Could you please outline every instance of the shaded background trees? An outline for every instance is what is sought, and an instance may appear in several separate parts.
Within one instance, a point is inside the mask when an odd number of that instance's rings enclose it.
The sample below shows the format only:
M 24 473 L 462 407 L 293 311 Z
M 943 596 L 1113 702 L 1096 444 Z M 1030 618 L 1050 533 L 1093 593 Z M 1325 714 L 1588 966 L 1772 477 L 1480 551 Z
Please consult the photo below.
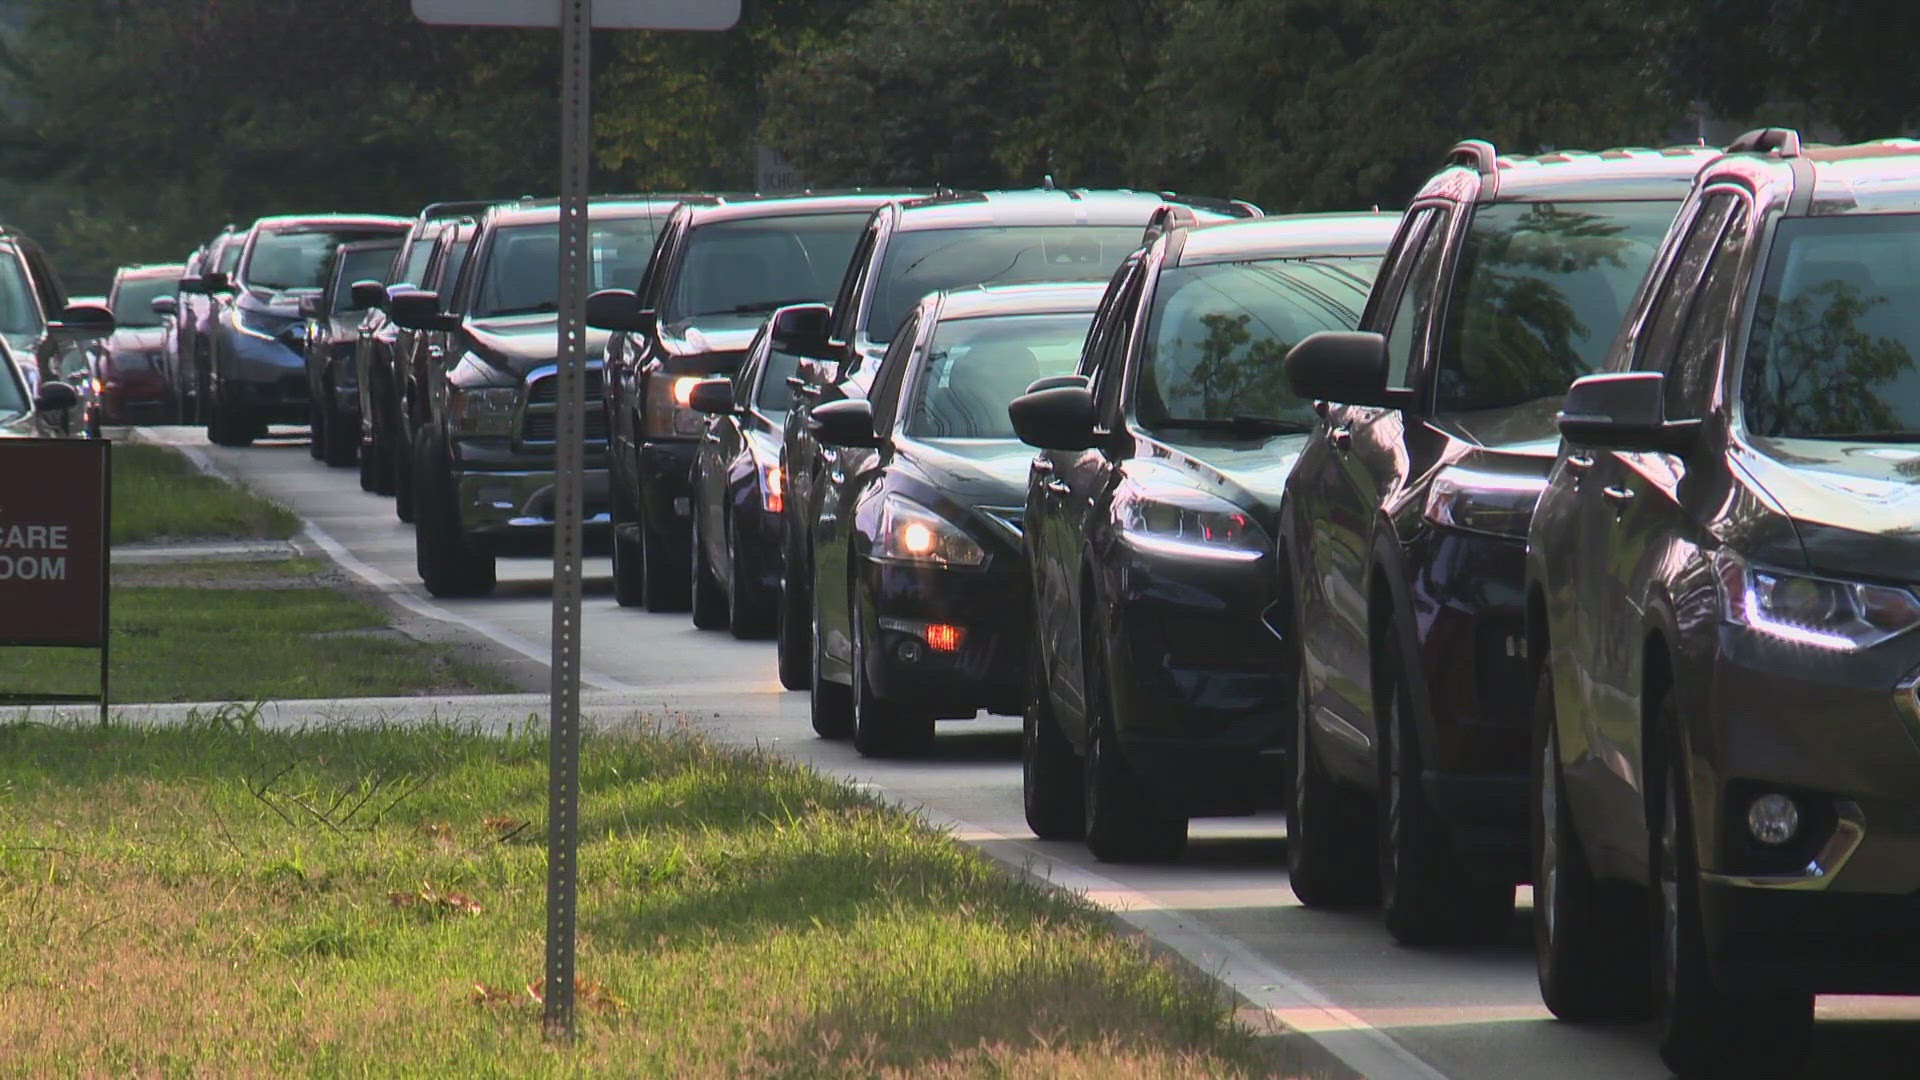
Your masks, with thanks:
M 1051 173 L 1061 184 L 1124 185 L 1242 196 L 1278 211 L 1400 204 L 1453 140 L 1473 134 L 1514 150 L 1661 142 L 1685 128 L 1691 102 L 1742 115 L 1786 99 L 1850 137 L 1899 133 L 1920 101 L 1920 72 L 1898 54 L 1920 27 L 1920 8 L 1894 0 L 1863 0 L 1879 17 L 1804 0 L 1085 0 L 748 0 L 740 27 L 723 35 L 607 34 L 598 47 L 596 165 L 607 190 L 751 189 L 757 145 L 776 151 L 814 184 L 1028 185 Z M 547 192 L 557 156 L 555 39 L 551 33 L 430 28 L 414 23 L 406 0 L 13 0 L 19 23 L 0 57 L 0 196 L 6 217 L 46 242 L 76 286 L 97 287 L 118 261 L 176 259 L 223 224 L 269 212 L 335 208 L 408 212 L 429 199 Z

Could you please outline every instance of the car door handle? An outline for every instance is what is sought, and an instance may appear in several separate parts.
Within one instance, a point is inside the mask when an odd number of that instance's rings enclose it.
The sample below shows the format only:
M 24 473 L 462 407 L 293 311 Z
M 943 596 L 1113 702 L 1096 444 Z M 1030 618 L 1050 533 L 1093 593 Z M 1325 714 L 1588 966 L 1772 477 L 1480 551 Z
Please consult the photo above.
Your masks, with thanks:
M 1050 492 L 1064 495 L 1070 492 L 1070 485 L 1056 477 L 1048 476 L 1042 482 L 1042 486 Z
M 724 441 L 720 435 L 712 432 L 708 432 L 703 435 L 703 441 L 718 444 Z
M 1329 428 L 1325 435 L 1325 441 L 1328 446 L 1338 451 L 1345 452 L 1350 449 L 1352 442 L 1352 432 L 1350 427 L 1343 426 L 1336 428 Z
M 1589 454 L 1577 453 L 1568 455 L 1565 461 L 1566 467 L 1569 472 L 1577 475 L 1587 473 L 1593 466 L 1596 460 Z
M 1635 497 L 1635 492 L 1630 489 L 1616 486 L 1609 486 L 1603 489 L 1603 496 L 1608 503 L 1615 507 L 1616 512 L 1623 511 Z

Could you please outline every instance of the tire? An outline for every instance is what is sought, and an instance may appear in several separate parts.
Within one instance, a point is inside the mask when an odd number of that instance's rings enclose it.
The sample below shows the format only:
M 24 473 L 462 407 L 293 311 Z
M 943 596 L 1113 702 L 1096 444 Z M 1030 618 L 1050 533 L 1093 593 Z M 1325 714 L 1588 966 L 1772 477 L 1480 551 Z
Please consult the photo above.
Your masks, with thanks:
M 726 598 L 721 592 L 708 561 L 698 515 L 694 514 L 691 527 L 690 606 L 694 627 L 704 630 L 726 628 Z
M 373 403 L 375 411 L 373 416 L 371 439 L 362 452 L 374 455 L 374 474 L 372 492 L 389 497 L 396 494 L 397 477 L 408 448 L 400 439 L 405 426 L 396 415 L 382 419 L 381 412 L 386 396 L 381 393 Z
M 810 716 L 813 729 L 820 738 L 837 740 L 846 739 L 854 734 L 855 720 L 851 687 L 828 681 L 822 677 L 823 663 L 819 654 L 822 638 L 814 626 L 807 637 L 813 654 L 809 666 Z
M 379 490 L 381 478 L 390 473 L 390 464 L 385 461 L 377 443 L 370 441 L 363 441 L 357 450 L 358 468 L 358 482 L 362 491 L 375 494 L 385 494 Z
M 232 448 L 251 446 L 257 437 L 255 421 L 237 409 L 229 409 L 224 403 L 217 401 L 208 401 L 207 408 L 206 435 L 209 441 L 217 446 Z
M 394 467 L 393 472 L 394 508 L 397 519 L 405 524 L 415 522 L 413 467 L 416 445 L 424 429 L 408 427 L 404 422 L 394 433 Z
M 783 548 L 782 584 L 777 601 L 776 623 L 775 627 L 778 675 L 782 686 L 790 690 L 809 689 L 812 685 L 812 667 L 814 650 L 809 606 L 799 568 L 806 566 L 790 544 Z
M 1086 640 L 1085 695 L 1088 711 L 1088 740 L 1083 760 L 1082 790 L 1085 837 L 1089 850 L 1099 861 L 1122 863 L 1169 861 L 1178 858 L 1186 846 L 1188 823 L 1186 817 L 1170 813 L 1161 806 L 1158 796 L 1143 783 L 1126 760 L 1114 734 L 1111 680 L 1107 672 L 1105 636 L 1090 628 Z
M 344 423 L 345 417 L 327 403 L 316 403 L 313 410 L 317 433 L 321 447 L 321 460 L 330 468 L 345 468 L 355 464 L 358 456 L 358 427 L 349 427 Z
M 1379 689 L 1376 693 L 1376 714 L 1381 721 L 1378 755 L 1381 774 L 1377 813 L 1381 900 L 1387 928 L 1399 943 L 1415 946 L 1480 944 L 1502 939 L 1513 922 L 1515 884 L 1455 850 L 1447 828 L 1425 796 L 1419 740 L 1413 728 L 1410 695 L 1402 672 L 1392 626 L 1387 626 L 1388 644 L 1379 650 Z
M 1320 909 L 1338 909 L 1371 906 L 1380 900 L 1373 803 L 1364 792 L 1339 781 L 1329 773 L 1316 751 L 1304 670 L 1298 677 L 1294 774 L 1288 812 L 1288 863 L 1290 888 L 1305 907 Z
M 1028 697 L 1023 717 L 1022 740 L 1022 787 L 1024 815 L 1030 829 L 1042 840 L 1077 840 L 1085 837 L 1084 767 L 1070 741 L 1060 729 L 1053 708 L 1040 645 L 1041 641 L 1037 627 L 1028 656 Z
M 1670 693 L 1659 703 L 1659 812 L 1649 824 L 1650 877 L 1653 887 L 1654 1018 L 1659 1052 L 1664 1063 L 1681 1077 L 1803 1076 L 1812 1037 L 1814 995 L 1800 991 L 1736 992 L 1718 985 L 1708 962 L 1701 908 L 1684 750 L 1680 740 L 1678 710 Z
M 325 462 L 325 445 L 327 438 L 328 417 L 327 410 L 319 401 L 315 401 L 310 410 L 310 427 L 309 454 L 314 460 Z
M 927 751 L 932 743 L 936 720 L 931 714 L 885 700 L 872 690 L 867 674 L 869 644 L 866 640 L 864 606 L 857 586 L 848 601 L 852 643 L 852 709 L 854 717 L 853 743 L 863 757 L 897 757 Z
M 727 546 L 730 570 L 730 583 L 727 593 L 727 623 L 732 636 L 739 640 L 763 639 L 773 635 L 775 615 L 774 603 L 750 578 L 741 559 L 742 548 L 736 524 L 729 514 L 728 539 Z
M 208 423 L 211 417 L 210 398 L 210 378 L 208 365 L 203 359 L 195 364 L 192 418 L 190 422 L 203 425 Z
M 669 546 L 649 524 L 643 497 L 642 506 L 637 515 L 641 545 L 642 585 L 643 598 L 646 609 L 653 612 L 675 612 L 688 610 L 691 600 L 691 577 L 686 559 L 676 559 Z
M 1555 698 L 1551 673 L 1542 667 L 1533 710 L 1534 734 L 1530 797 L 1532 878 L 1534 885 L 1533 929 L 1538 980 L 1544 1004 L 1560 1020 L 1576 1022 L 1642 1019 L 1647 1014 L 1650 975 L 1645 938 L 1644 905 L 1625 887 L 1608 888 L 1593 878 L 1564 791 L 1559 760 Z
M 463 531 L 458 514 L 456 495 L 448 468 L 446 447 L 439 436 L 424 432 L 416 446 L 414 462 L 415 488 L 418 499 L 415 534 L 417 570 L 428 592 L 437 598 L 481 597 L 493 591 L 496 581 L 495 557 L 477 548 Z

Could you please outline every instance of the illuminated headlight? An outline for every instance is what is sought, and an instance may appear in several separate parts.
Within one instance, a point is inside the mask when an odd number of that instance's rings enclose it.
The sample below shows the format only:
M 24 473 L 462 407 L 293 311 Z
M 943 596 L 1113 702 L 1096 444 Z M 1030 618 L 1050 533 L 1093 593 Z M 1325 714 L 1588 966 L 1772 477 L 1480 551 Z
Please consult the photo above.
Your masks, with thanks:
M 303 325 L 292 320 L 266 315 L 236 306 L 229 311 L 228 320 L 238 332 L 261 340 L 278 341 L 280 335 L 291 327 Z
M 880 524 L 880 535 L 876 538 L 874 556 L 882 559 L 965 567 L 979 566 L 987 559 L 984 549 L 956 525 L 920 504 L 897 494 L 888 494 L 883 501 Z
M 1222 499 L 1200 493 L 1157 493 L 1152 497 L 1123 491 L 1115 500 L 1115 511 L 1123 540 L 1137 550 L 1166 556 L 1227 562 L 1252 562 L 1264 557 L 1272 543 L 1264 530 L 1244 510 Z
M 706 415 L 688 407 L 692 388 L 703 380 L 703 376 L 655 376 L 647 380 L 645 408 L 646 431 L 647 437 L 691 437 L 699 434 Z
M 1920 625 L 1920 601 L 1907 589 L 1791 574 L 1755 566 L 1723 549 L 1715 555 L 1726 621 L 1768 636 L 1811 647 L 1846 652 L 1867 649 Z
M 1430 488 L 1424 511 L 1426 518 L 1433 523 L 1467 531 L 1526 539 L 1535 505 L 1546 484 L 1545 478 L 1514 474 L 1482 472 L 1459 467 L 1449 467 L 1439 472 Z
M 460 435 L 506 437 L 513 431 L 513 416 L 517 401 L 518 389 L 511 387 L 489 387 L 452 391 L 449 401 L 449 417 L 454 431 Z

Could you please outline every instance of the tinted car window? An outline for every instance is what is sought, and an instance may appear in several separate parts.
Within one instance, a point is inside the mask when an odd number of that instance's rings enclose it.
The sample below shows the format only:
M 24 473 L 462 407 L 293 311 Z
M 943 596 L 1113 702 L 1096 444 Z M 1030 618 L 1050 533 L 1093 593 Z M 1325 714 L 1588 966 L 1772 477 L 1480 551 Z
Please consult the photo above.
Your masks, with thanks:
M 18 416 L 29 411 L 29 400 L 23 378 L 10 355 L 0 351 L 0 419 Z M 0 345 L 0 350 L 4 350 L 4 345 Z
M 1572 380 L 1593 370 L 1602 361 L 1676 211 L 1678 203 L 1663 201 L 1512 203 L 1483 206 L 1473 217 L 1461 255 L 1439 356 L 1436 407 L 1442 412 L 1500 408 L 1563 395 Z
M 326 274 L 338 247 L 347 242 L 391 236 L 391 231 L 329 231 L 297 230 L 263 231 L 254 242 L 242 279 L 249 285 L 270 290 L 321 289 L 326 285 Z
M 1874 215 L 1857 217 L 1818 217 L 1781 221 L 1754 312 L 1741 389 L 1744 424 L 1762 437 L 1852 438 L 1905 437 L 1920 431 L 1920 376 L 1914 361 L 1920 350 L 1920 215 Z
M 1141 243 L 1142 227 L 1049 226 L 1045 227 L 991 227 L 911 231 L 895 234 L 885 253 L 868 318 L 868 336 L 877 343 L 886 341 L 913 304 L 929 293 L 973 284 L 1087 280 L 1105 280 Z
M 916 385 L 906 433 L 921 438 L 1015 438 L 1007 405 L 1037 379 L 1073 372 L 1093 317 L 1090 313 L 977 317 L 944 321 L 936 327 Z
M 152 311 L 151 303 L 156 297 L 173 295 L 177 287 L 176 279 L 169 277 L 125 278 L 115 284 L 111 301 L 111 308 L 117 325 L 133 327 L 152 327 L 162 325 L 161 317 Z
M 661 306 L 662 317 L 668 324 L 706 315 L 761 313 L 790 303 L 819 302 L 833 295 L 869 216 L 868 212 L 762 218 L 715 222 L 691 231 L 675 278 Z
M 44 328 L 23 263 L 13 252 L 0 252 L 0 333 L 36 335 Z
M 1380 260 L 1376 256 L 1314 259 L 1280 259 L 1171 268 L 1159 275 L 1136 377 L 1134 412 L 1148 430 L 1171 421 L 1225 419 L 1250 416 L 1313 422 L 1312 404 L 1293 395 L 1282 372 L 1282 359 L 1294 343 L 1319 330 L 1351 330 L 1358 322 Z
M 237 267 L 245 246 L 236 238 L 227 244 L 223 249 L 220 256 L 217 270 L 231 275 Z
M 798 355 L 770 349 L 767 356 L 765 370 L 758 387 L 754 405 L 762 412 L 769 414 L 776 419 L 791 409 L 793 392 L 786 379 L 798 375 L 801 359 Z
M 496 317 L 557 311 L 560 236 L 557 222 L 499 228 L 488 255 L 471 314 L 477 317 Z M 591 227 L 591 291 L 630 285 L 636 280 L 650 251 L 658 221 L 645 217 L 594 220 Z
M 399 268 L 398 274 L 390 284 L 404 283 L 417 284 L 421 282 L 433 250 L 433 243 L 423 238 L 411 246 L 408 252 L 405 264 Z
M 387 248 L 372 248 L 348 253 L 339 279 L 339 286 L 333 299 L 333 310 L 337 312 L 353 310 L 350 285 L 355 282 L 379 277 L 392 262 L 394 252 Z

